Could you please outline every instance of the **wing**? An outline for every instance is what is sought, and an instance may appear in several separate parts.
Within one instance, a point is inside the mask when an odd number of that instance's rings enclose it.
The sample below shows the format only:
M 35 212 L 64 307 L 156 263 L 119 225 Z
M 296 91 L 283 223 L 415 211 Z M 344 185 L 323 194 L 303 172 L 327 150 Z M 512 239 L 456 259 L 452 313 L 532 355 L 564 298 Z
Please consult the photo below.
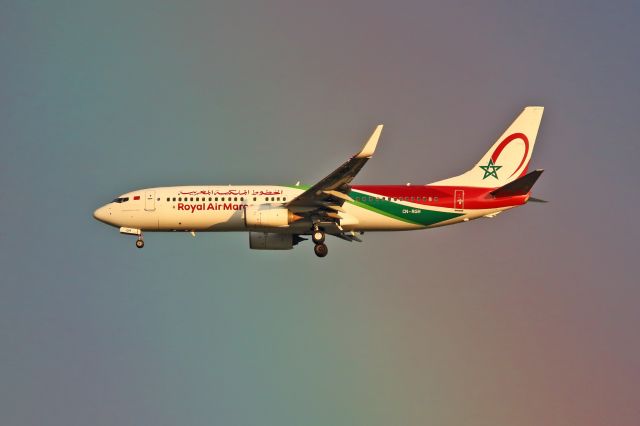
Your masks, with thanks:
M 314 221 L 323 221 L 334 222 L 339 226 L 342 217 L 340 213 L 345 211 L 341 208 L 345 201 L 353 201 L 348 195 L 351 189 L 350 183 L 374 153 L 383 128 L 383 124 L 379 124 L 359 153 L 353 156 L 334 171 L 294 199 L 287 203 L 287 208 L 293 212 L 309 217 Z

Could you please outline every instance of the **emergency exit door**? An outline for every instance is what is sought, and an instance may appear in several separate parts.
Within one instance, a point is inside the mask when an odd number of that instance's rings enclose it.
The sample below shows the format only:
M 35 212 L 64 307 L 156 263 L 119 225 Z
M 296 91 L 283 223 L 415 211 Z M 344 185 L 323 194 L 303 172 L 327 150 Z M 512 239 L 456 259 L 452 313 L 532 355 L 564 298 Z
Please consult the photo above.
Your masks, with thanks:
M 454 197 L 454 209 L 459 210 L 463 210 L 464 208 L 464 190 L 455 190 Z
M 156 210 L 155 209 L 155 191 L 145 191 L 145 210 L 150 211 Z

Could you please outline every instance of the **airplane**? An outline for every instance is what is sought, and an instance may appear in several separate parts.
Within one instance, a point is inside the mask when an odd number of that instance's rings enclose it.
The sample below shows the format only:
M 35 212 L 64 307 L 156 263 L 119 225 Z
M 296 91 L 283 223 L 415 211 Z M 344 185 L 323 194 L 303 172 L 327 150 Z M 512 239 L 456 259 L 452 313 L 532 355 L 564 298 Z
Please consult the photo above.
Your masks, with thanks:
M 360 242 L 364 232 L 420 230 L 460 223 L 483 217 L 492 218 L 502 212 L 532 201 L 545 202 L 531 196 L 531 189 L 543 170 L 527 172 L 543 113 L 543 107 L 531 106 L 525 108 L 477 164 L 463 174 L 426 185 L 350 185 L 353 179 L 373 155 L 381 135 L 383 124 L 378 125 L 360 151 L 335 170 L 312 186 L 292 185 L 198 185 L 146 188 L 125 193 L 93 212 L 94 219 L 120 229 L 120 233 L 136 236 L 136 248 L 144 247 L 143 232 L 190 232 L 194 237 L 196 232 L 249 232 L 249 248 L 259 250 L 288 250 L 311 237 L 317 257 L 324 257 L 329 253 L 325 241 L 327 234 L 348 241 Z

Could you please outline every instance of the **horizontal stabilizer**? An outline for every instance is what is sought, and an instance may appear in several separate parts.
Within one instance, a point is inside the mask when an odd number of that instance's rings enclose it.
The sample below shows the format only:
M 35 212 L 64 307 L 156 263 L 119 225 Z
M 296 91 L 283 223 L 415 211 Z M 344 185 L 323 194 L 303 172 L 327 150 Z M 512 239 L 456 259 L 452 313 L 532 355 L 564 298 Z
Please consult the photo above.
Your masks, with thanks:
M 538 169 L 499 188 L 491 192 L 491 195 L 497 198 L 503 197 L 520 196 L 528 194 L 535 183 L 544 170 Z

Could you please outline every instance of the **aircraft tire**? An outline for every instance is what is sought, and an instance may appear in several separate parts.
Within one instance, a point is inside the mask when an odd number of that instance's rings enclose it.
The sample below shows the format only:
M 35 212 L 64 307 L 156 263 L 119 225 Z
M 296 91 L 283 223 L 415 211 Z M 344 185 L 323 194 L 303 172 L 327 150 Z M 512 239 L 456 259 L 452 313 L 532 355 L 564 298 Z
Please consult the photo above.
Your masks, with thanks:
M 312 234 L 312 240 L 315 245 L 324 243 L 325 239 L 325 233 L 322 231 L 318 230 L 314 230 Z
M 141 239 L 136 240 L 136 244 L 135 242 L 136 247 L 140 249 L 144 247 L 144 241 Z
M 323 257 L 327 256 L 328 252 L 328 249 L 326 245 L 322 243 L 315 245 L 314 250 L 315 254 L 319 257 Z

